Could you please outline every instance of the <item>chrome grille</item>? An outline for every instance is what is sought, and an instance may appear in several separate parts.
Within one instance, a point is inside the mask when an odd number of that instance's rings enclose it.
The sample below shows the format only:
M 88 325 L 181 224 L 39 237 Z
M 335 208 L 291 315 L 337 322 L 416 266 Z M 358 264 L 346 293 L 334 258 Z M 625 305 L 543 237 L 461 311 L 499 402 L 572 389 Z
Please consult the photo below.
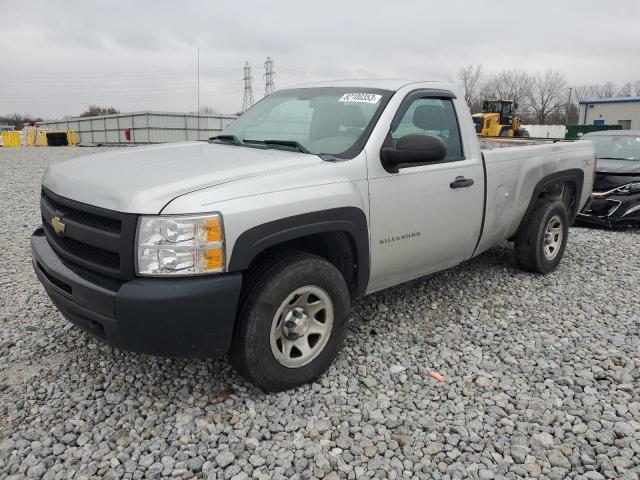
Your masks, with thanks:
M 133 252 L 137 215 L 121 213 L 92 206 L 61 197 L 48 190 L 43 188 L 41 196 L 41 211 L 45 234 L 50 245 L 63 259 L 76 264 L 88 270 L 121 279 L 128 279 L 134 277 Z M 64 230 L 57 234 L 52 225 L 52 220 L 56 216 L 64 225 Z

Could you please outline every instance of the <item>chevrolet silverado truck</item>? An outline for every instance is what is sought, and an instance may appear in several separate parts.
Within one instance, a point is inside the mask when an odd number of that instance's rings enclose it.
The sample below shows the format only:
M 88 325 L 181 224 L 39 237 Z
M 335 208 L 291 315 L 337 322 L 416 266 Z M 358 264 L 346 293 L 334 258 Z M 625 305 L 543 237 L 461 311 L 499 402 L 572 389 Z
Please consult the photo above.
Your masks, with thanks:
M 226 357 L 247 380 L 269 392 L 287 389 L 316 379 L 335 360 L 346 333 L 352 299 L 457 265 L 508 239 L 514 241 L 515 261 L 527 271 L 545 273 L 554 270 L 562 258 L 572 222 L 588 200 L 592 187 L 595 156 L 591 142 L 523 146 L 481 151 L 470 112 L 457 88 L 449 83 L 371 80 L 316 83 L 278 91 L 262 99 L 211 140 L 132 148 L 86 156 L 51 166 L 44 175 L 40 203 L 43 224 L 31 237 L 34 270 L 51 299 L 65 317 L 81 329 L 115 347 L 154 355 L 192 357 Z

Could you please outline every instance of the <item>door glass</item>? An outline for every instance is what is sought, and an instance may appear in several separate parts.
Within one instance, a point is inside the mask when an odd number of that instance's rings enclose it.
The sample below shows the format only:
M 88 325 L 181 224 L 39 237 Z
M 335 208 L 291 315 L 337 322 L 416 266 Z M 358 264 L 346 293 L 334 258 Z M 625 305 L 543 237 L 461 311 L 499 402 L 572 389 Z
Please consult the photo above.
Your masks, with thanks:
M 414 101 L 409 107 L 395 130 L 391 132 L 394 143 L 401 137 L 412 134 L 420 134 L 438 136 L 444 140 L 447 145 L 447 161 L 454 161 L 463 159 L 462 147 L 459 129 L 452 101 L 448 99 L 421 98 Z

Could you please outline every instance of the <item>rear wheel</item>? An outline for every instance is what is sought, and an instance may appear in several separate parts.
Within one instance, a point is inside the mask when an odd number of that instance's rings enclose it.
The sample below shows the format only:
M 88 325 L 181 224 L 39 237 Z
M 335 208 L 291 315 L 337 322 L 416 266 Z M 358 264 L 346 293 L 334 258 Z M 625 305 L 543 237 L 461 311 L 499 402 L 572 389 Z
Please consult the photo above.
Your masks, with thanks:
M 534 209 L 529 218 L 519 231 L 515 241 L 515 253 L 517 263 L 524 269 L 539 273 L 547 273 L 555 269 L 562 259 L 568 238 L 569 226 L 569 219 L 565 204 L 559 201 L 552 201 L 542 198 L 537 200 Z
M 508 137 L 510 132 L 510 129 L 508 128 L 504 128 L 500 131 L 499 136 L 502 137 Z
M 237 322 L 229 358 L 235 369 L 249 381 L 267 391 L 281 391 L 315 380 L 327 369 L 337 355 L 345 337 L 350 303 L 348 290 L 345 280 L 333 264 L 318 256 L 300 253 L 270 261 L 258 267 L 257 273 L 250 281 Z
M 524 129 L 519 129 L 515 132 L 515 136 L 518 137 L 525 138 L 529 138 L 530 136 L 530 134 L 528 130 Z

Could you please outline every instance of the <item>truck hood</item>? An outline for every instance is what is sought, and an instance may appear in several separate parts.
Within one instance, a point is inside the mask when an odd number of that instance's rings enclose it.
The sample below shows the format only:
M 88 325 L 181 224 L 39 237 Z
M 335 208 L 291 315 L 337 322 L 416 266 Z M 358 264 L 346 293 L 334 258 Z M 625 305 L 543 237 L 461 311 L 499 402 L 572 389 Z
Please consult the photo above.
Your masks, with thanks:
M 318 156 L 272 149 L 260 149 L 202 142 L 180 143 L 121 149 L 82 157 L 51 166 L 45 174 L 42 185 L 60 196 L 91 205 L 126 213 L 153 214 L 159 213 L 167 203 L 179 196 L 198 190 L 244 179 L 314 166 L 324 162 Z
M 618 174 L 640 175 L 640 160 L 623 160 L 599 158 L 597 161 L 597 173 Z

